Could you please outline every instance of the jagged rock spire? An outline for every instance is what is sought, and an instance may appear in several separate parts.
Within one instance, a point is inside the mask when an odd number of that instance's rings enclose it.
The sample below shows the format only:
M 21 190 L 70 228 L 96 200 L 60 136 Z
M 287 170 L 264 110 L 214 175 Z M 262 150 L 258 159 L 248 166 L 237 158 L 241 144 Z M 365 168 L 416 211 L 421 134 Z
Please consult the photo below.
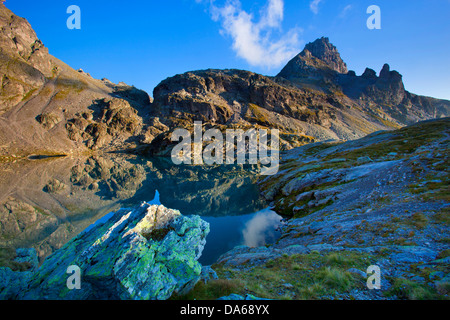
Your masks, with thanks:
M 327 76 L 329 71 L 346 74 L 348 71 L 346 64 L 342 59 L 336 47 L 331 43 L 327 37 L 323 37 L 306 45 L 303 51 L 291 60 L 283 69 L 278 76 L 291 80 L 298 78 L 311 77 L 317 77 L 322 78 Z
M 306 45 L 304 51 L 310 51 L 311 55 L 319 59 L 324 62 L 332 69 L 340 73 L 348 73 L 347 67 L 345 63 L 342 59 L 337 49 L 334 45 L 330 43 L 329 39 L 327 37 L 323 37 L 318 39 L 313 42 Z

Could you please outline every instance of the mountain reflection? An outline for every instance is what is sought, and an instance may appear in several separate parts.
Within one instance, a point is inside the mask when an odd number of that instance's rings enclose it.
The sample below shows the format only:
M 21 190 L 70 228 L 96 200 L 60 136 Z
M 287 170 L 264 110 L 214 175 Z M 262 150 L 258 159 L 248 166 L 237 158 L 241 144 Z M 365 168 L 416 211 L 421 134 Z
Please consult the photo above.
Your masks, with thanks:
M 0 164 L 0 247 L 35 247 L 41 260 L 63 245 L 90 225 L 110 212 L 122 207 L 133 207 L 144 201 L 152 201 L 158 189 L 160 196 L 160 202 L 167 207 L 180 210 L 183 215 L 193 214 L 208 217 L 237 216 L 257 212 L 266 206 L 255 183 L 259 169 L 251 167 L 245 168 L 241 166 L 174 166 L 168 158 L 145 158 L 128 155 L 111 154 L 113 155 L 33 160 L 25 160 Z

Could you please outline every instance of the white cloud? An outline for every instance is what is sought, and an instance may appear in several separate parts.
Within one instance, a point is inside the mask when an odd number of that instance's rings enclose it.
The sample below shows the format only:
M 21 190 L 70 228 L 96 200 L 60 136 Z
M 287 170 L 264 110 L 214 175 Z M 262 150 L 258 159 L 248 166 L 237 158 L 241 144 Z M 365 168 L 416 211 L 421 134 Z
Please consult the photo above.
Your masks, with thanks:
M 262 20 L 259 24 L 265 25 L 276 28 L 280 27 L 284 17 L 284 4 L 283 0 L 269 0 L 266 8 L 263 10 L 262 15 Z
M 322 0 L 312 0 L 310 3 L 310 7 L 311 11 L 315 14 L 318 14 L 319 10 L 319 5 Z
M 353 8 L 352 5 L 348 5 L 344 7 L 339 16 L 341 18 L 342 18 L 346 17 L 347 13 Z
M 275 228 L 279 225 L 281 221 L 281 217 L 274 212 L 270 210 L 266 209 L 256 213 L 252 219 L 246 223 L 245 229 L 242 231 L 244 243 L 243 244 L 249 247 L 257 247 L 265 245 L 270 238 L 274 238 L 274 234 Z
M 298 53 L 300 48 L 299 34 L 301 30 L 297 28 L 292 29 L 276 38 L 276 32 L 281 33 L 284 16 L 284 0 L 268 0 L 267 4 L 261 10 L 259 14 L 259 20 L 255 21 L 254 15 L 243 10 L 239 0 L 227 0 L 223 7 L 215 6 L 214 1 L 210 1 L 210 10 L 213 20 L 220 22 L 222 27 L 221 34 L 232 37 L 233 43 L 233 49 L 239 57 L 244 58 L 250 65 L 271 68 L 279 67 L 284 64 Z

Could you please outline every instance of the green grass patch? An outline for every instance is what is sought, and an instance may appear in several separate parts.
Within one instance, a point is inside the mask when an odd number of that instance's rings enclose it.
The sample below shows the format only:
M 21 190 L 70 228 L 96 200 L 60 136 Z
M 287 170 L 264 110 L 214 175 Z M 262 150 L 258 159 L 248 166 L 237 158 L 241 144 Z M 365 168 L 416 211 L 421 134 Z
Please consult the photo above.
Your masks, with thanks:
M 390 139 L 351 150 L 333 154 L 326 157 L 325 160 L 330 160 L 334 158 L 345 158 L 353 161 L 358 159 L 359 157 L 368 156 L 373 160 L 385 156 L 390 152 L 394 152 L 405 155 L 411 154 L 421 147 L 442 137 L 442 131 L 445 130 L 448 125 L 448 120 L 443 120 L 439 121 L 435 121 L 431 123 L 424 123 L 417 125 L 407 127 L 394 131 L 395 136 Z M 393 134 L 392 131 L 386 134 Z
M 218 265 L 213 266 L 220 278 L 225 278 L 240 282 L 233 293 L 244 295 L 249 293 L 259 297 L 273 299 L 293 299 L 297 300 L 322 299 L 341 293 L 345 293 L 354 288 L 364 289 L 365 280 L 347 271 L 350 267 L 365 270 L 373 261 L 373 257 L 367 254 L 348 251 L 323 254 L 317 252 L 306 254 L 289 256 L 285 255 L 279 258 L 267 261 L 265 264 L 242 270 L 233 269 Z
M 25 101 L 32 97 L 32 96 L 38 89 L 39 88 L 34 88 L 32 89 L 25 94 L 22 100 L 23 101 Z
M 429 220 L 423 213 L 419 212 L 416 212 L 407 219 L 405 220 L 405 224 L 408 225 L 412 226 L 418 229 L 422 229 L 427 226 L 428 222 L 429 224 Z
M 259 124 L 264 125 L 269 125 L 267 118 L 267 116 L 263 110 L 262 109 L 262 108 L 255 104 L 249 102 L 248 107 L 252 114 L 252 116 L 248 117 L 250 121 L 254 121 Z
M 351 274 L 338 268 L 332 267 L 326 267 L 317 273 L 317 277 L 318 283 L 322 283 L 325 288 L 329 290 L 335 290 L 339 292 L 345 292 L 351 289 L 353 283 L 353 279 Z
M 445 258 L 450 256 L 450 249 L 446 249 L 442 251 L 441 251 L 438 256 L 437 258 L 440 259 Z
M 444 298 L 443 296 L 438 294 L 436 290 L 434 290 L 430 287 L 425 284 L 423 284 L 406 279 L 400 278 L 396 278 L 393 283 L 391 288 L 386 292 L 386 296 L 395 296 L 399 299 L 408 300 L 439 300 Z
M 309 156 L 314 155 L 329 148 L 343 143 L 341 142 L 333 142 L 329 143 L 317 143 L 313 145 L 312 145 L 305 150 L 304 155 Z

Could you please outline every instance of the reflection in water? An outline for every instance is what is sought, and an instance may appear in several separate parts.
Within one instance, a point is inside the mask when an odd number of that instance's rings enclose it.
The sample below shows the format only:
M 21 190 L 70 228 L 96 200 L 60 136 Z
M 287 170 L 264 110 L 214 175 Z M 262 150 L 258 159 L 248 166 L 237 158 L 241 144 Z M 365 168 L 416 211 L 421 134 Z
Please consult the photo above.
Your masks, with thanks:
M 183 215 L 199 215 L 206 219 L 223 216 L 225 220 L 233 216 L 244 222 L 249 220 L 250 215 L 268 206 L 260 196 L 255 182 L 259 169 L 251 166 L 244 168 L 240 166 L 177 166 L 172 164 L 169 158 L 141 158 L 134 156 L 118 154 L 83 158 L 71 157 L 52 159 L 34 160 L 0 164 L 0 246 L 13 247 L 35 247 L 41 260 L 50 254 L 86 228 L 109 213 L 123 207 L 134 207 L 144 201 L 154 199 L 158 189 L 161 203 L 167 207 L 180 210 Z M 212 228 L 208 241 L 219 243 L 213 238 L 222 236 L 222 231 L 227 230 L 223 243 L 231 243 L 233 239 L 242 239 L 243 224 L 226 226 L 222 221 L 222 225 Z M 260 232 L 254 222 L 249 225 L 246 238 L 253 231 Z M 207 246 L 217 253 L 220 246 L 214 247 Z
M 0 246 L 17 248 L 22 247 L 35 247 L 41 260 L 59 248 L 89 225 L 111 211 L 116 210 L 121 206 L 123 200 L 132 197 L 141 186 L 146 177 L 146 173 L 143 166 L 131 162 L 126 157 L 93 157 L 87 158 L 68 157 L 62 158 L 27 161 L 21 161 L 0 164 Z
M 251 220 L 246 223 L 246 226 L 243 232 L 244 243 L 243 244 L 249 247 L 255 247 L 262 246 L 268 243 L 275 241 L 277 237 L 276 231 L 276 227 L 280 225 L 282 218 L 272 210 L 267 209 L 256 213 Z
M 210 225 L 211 231 L 206 240 L 207 240 L 203 253 L 199 261 L 204 265 L 208 265 L 212 264 L 224 253 L 240 245 L 245 245 L 251 247 L 261 246 L 275 242 L 280 236 L 278 229 L 282 222 L 282 218 L 277 214 L 269 209 L 264 209 L 255 213 L 237 216 L 217 217 L 203 217 Z
M 101 225 L 105 224 L 110 219 L 114 216 L 115 212 L 113 211 L 111 212 L 99 219 L 82 231 L 83 234 L 87 233 L 94 228 Z M 154 199 L 150 201 L 146 202 L 150 205 L 158 205 L 162 204 L 160 203 L 159 194 L 157 190 L 156 193 L 156 194 Z
M 156 188 L 160 193 L 161 203 L 167 207 L 179 210 L 185 215 L 194 215 L 220 217 L 220 216 L 241 215 L 255 212 L 267 206 L 259 194 L 259 190 L 255 184 L 256 180 L 256 173 L 260 169 L 244 168 L 240 166 L 230 166 L 226 165 L 216 166 L 173 165 L 170 158 L 150 158 L 143 164 L 148 173 L 143 185 L 130 200 L 135 203 L 153 198 Z

